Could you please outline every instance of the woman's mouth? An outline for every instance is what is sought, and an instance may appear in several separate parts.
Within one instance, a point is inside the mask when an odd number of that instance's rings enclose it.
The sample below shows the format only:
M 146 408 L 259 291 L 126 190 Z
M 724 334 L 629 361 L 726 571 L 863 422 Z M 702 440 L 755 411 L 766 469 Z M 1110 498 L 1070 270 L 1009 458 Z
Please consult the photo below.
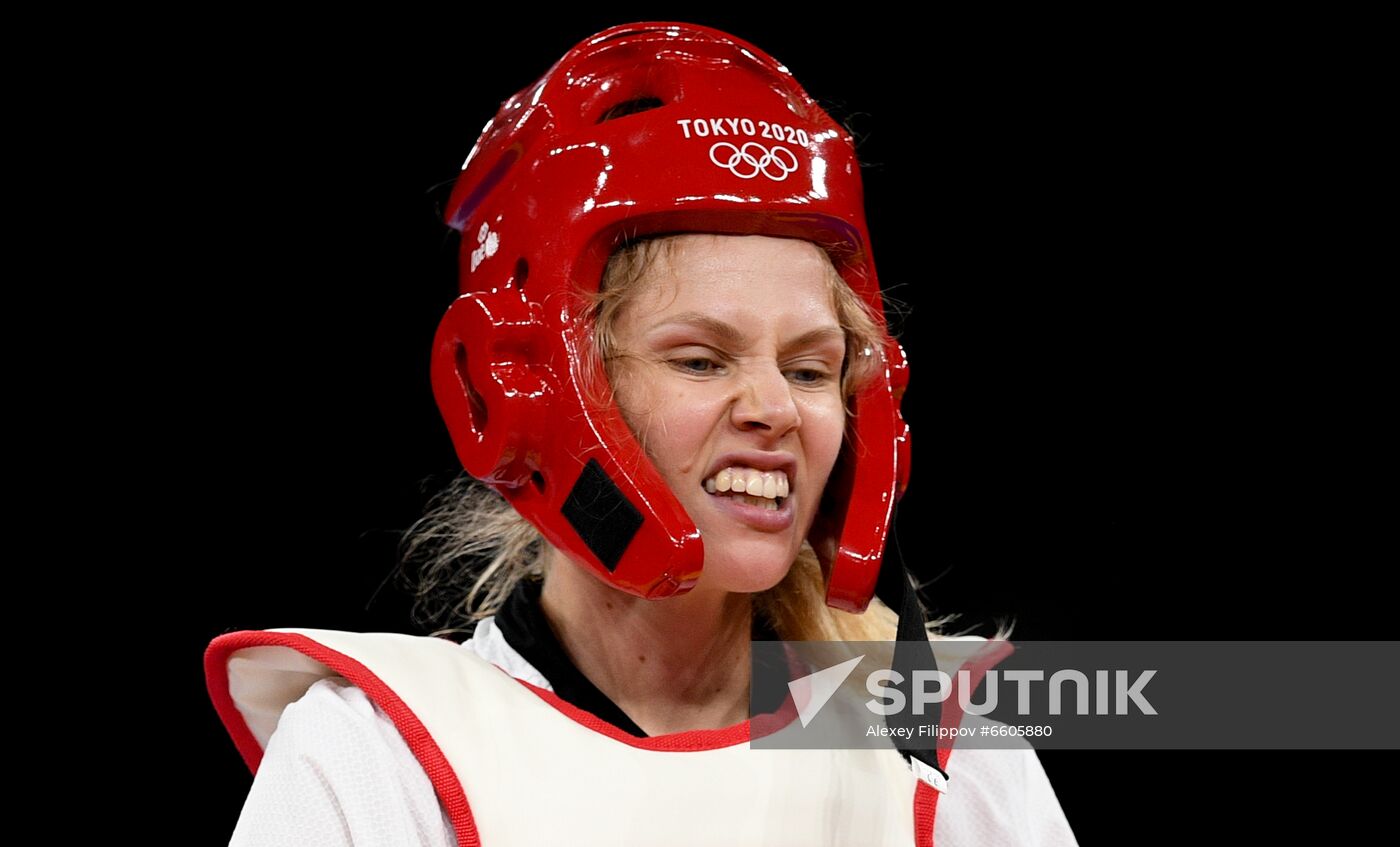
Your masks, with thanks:
M 780 509 L 790 494 L 788 476 L 783 470 L 765 471 L 737 466 L 723 469 L 704 481 L 705 490 L 712 495 L 728 497 L 758 507 L 773 510 Z

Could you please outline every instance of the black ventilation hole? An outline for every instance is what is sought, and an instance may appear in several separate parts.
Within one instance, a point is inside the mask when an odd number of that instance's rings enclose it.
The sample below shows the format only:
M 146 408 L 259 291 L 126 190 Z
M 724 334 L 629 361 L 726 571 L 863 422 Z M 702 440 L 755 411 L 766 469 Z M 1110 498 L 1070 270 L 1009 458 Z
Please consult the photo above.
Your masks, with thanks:
M 467 393 L 472 417 L 472 426 L 479 432 L 484 432 L 487 422 L 487 408 L 483 399 L 475 389 L 469 375 L 467 365 L 467 356 L 464 344 L 458 342 L 455 348 L 455 365 L 458 376 Z
M 529 266 L 528 261 L 522 257 L 516 260 L 512 282 L 517 289 L 523 289 L 529 274 Z
M 598 119 L 597 124 L 612 120 L 658 108 L 664 105 L 663 101 L 654 97 L 641 97 L 625 101 L 612 106 Z
M 538 492 L 543 494 L 545 490 L 545 479 L 539 471 L 534 471 L 531 475 L 531 480 Z

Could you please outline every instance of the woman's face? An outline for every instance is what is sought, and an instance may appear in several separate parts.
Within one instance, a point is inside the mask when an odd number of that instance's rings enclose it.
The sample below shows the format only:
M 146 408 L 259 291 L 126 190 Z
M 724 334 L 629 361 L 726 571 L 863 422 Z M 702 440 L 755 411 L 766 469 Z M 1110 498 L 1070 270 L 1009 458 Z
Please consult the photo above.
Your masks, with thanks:
M 841 447 L 846 419 L 840 381 L 846 342 L 831 303 L 826 256 L 805 241 L 759 236 L 686 235 L 678 237 L 669 258 L 663 253 L 640 280 L 634 297 L 619 311 L 613 330 L 617 350 L 625 354 L 614 363 L 615 389 L 624 417 L 645 446 L 648 454 L 699 529 L 706 549 L 701 587 L 738 592 L 758 592 L 779 583 L 796 556 L 813 521 L 825 485 Z

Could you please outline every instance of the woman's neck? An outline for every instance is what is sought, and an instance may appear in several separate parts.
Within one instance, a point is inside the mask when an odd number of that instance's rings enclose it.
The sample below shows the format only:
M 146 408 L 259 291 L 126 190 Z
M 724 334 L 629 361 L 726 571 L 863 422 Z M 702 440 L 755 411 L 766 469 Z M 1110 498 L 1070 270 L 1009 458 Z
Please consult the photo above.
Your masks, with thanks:
M 706 590 L 704 580 L 684 596 L 651 602 L 612 588 L 553 550 L 553 558 L 541 592 L 541 608 L 557 638 L 576 668 L 650 736 L 700 729 L 717 729 L 741 722 L 748 716 L 753 603 L 749 594 Z

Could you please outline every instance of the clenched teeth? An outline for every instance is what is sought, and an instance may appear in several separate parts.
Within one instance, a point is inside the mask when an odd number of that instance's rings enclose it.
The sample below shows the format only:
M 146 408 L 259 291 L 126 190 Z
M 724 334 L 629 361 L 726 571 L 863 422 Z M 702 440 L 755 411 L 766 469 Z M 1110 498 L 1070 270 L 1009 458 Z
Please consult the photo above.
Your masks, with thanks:
M 783 470 L 765 471 L 736 466 L 720 470 L 716 475 L 704 481 L 704 488 L 711 494 L 728 494 L 771 510 L 778 508 L 779 502 L 790 495 L 789 480 Z

